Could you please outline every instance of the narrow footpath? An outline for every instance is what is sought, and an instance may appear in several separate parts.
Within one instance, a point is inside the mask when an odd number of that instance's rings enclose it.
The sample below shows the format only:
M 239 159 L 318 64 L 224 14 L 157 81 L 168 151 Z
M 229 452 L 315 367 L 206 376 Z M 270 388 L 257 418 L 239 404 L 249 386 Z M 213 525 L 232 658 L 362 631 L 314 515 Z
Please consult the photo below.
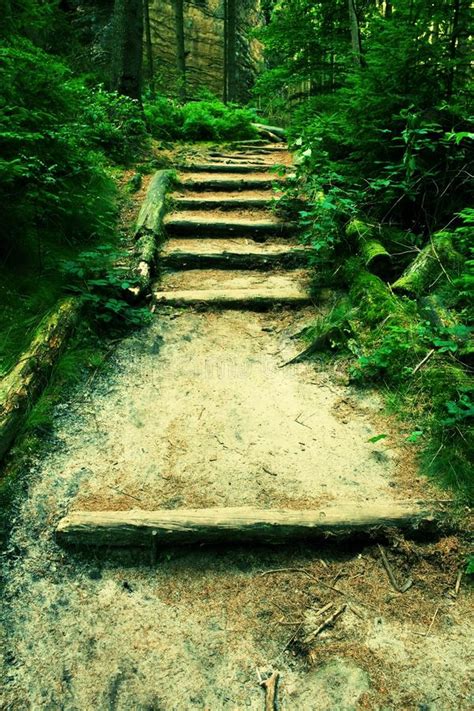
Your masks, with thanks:
M 253 507 L 259 510 L 316 511 L 363 516 L 371 509 L 390 511 L 437 495 L 421 478 L 395 424 L 384 415 L 380 397 L 351 389 L 342 372 L 309 362 L 287 364 L 304 346 L 297 334 L 333 305 L 338 295 L 328 295 L 324 303 L 314 303 L 310 295 L 306 248 L 299 244 L 294 225 L 274 210 L 280 184 L 293 167 L 285 144 L 235 143 L 193 158 L 182 168 L 165 223 L 168 238 L 161 253 L 162 276 L 153 287 L 154 322 L 118 345 L 111 368 L 57 408 L 54 435 L 48 455 L 31 463 L 31 488 L 14 528 L 6 561 L 3 709 L 82 711 L 230 711 L 276 709 L 283 711 L 347 711 L 358 709 L 457 711 L 469 708 L 469 600 L 458 580 L 457 538 L 445 535 L 427 543 L 414 542 L 396 530 L 376 540 L 312 542 L 299 539 L 281 547 L 237 540 L 235 545 L 150 546 L 142 548 L 101 546 L 73 548 L 58 541 L 57 528 L 79 511 L 91 516 L 105 511 L 133 517 L 147 511 L 177 513 L 186 509 Z M 264 682 L 279 675 L 275 688 Z

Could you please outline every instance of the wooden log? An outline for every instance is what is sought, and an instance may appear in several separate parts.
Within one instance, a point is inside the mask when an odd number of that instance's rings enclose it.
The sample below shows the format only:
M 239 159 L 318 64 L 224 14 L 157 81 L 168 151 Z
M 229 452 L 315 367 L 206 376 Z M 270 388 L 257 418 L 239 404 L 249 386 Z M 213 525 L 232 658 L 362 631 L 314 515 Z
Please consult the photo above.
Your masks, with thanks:
M 463 257 L 453 249 L 450 233 L 442 232 L 435 235 L 413 260 L 398 280 L 392 284 L 392 290 L 396 293 L 413 297 L 420 296 L 425 293 L 441 279 L 450 279 L 448 271 L 456 268 L 463 263 Z
M 346 501 L 315 510 L 258 509 L 245 507 L 162 510 L 151 511 L 139 510 L 117 511 L 74 511 L 60 521 L 55 532 L 60 543 L 80 545 L 111 546 L 165 544 L 208 543 L 260 541 L 267 543 L 281 543 L 301 539 L 323 539 L 335 536 L 345 536 L 360 533 L 369 534 L 381 528 L 392 527 L 413 532 L 434 522 L 434 516 L 427 506 L 415 501 L 350 502 Z
M 281 127 L 272 126 L 259 123 L 253 123 L 252 125 L 259 133 L 265 137 L 269 133 L 275 136 L 280 140 L 286 141 L 286 130 Z
M 192 216 L 188 218 L 177 213 L 167 217 L 165 223 L 167 234 L 176 237 L 190 237 L 201 235 L 210 237 L 214 235 L 219 237 L 240 236 L 268 235 L 272 236 L 293 233 L 297 227 L 294 223 L 285 222 L 269 217 L 265 219 L 225 216 L 218 218 L 212 214 L 208 216 L 196 217 Z
M 80 301 L 76 298 L 66 298 L 60 302 L 54 310 L 42 320 L 29 347 L 22 355 L 18 363 L 0 383 L 0 460 L 5 455 L 29 412 L 46 385 L 61 352 L 78 319 L 80 311 Z
M 269 190 L 276 186 L 281 186 L 285 184 L 285 180 L 280 178 L 265 174 L 257 177 L 253 175 L 246 177 L 235 176 L 235 178 L 227 177 L 223 177 L 217 173 L 214 178 L 208 175 L 200 176 L 197 174 L 192 177 L 183 177 L 180 181 L 180 187 L 187 190 L 196 191 L 223 191 L 227 192 L 232 191 L 265 190 Z
M 166 194 L 172 185 L 174 178 L 174 172 L 170 170 L 162 170 L 155 173 L 151 181 L 137 219 L 134 235 L 136 240 L 145 234 L 152 234 L 158 239 L 162 236 L 162 222 L 166 208 Z
M 180 170 L 198 173 L 202 172 L 207 173 L 247 174 L 257 173 L 263 170 L 267 170 L 273 166 L 265 163 L 258 164 L 245 162 L 246 163 L 215 163 L 189 163 L 179 166 Z
M 368 223 L 359 219 L 352 219 L 346 226 L 345 232 L 349 238 L 356 241 L 365 265 L 368 270 L 381 277 L 386 276 L 390 273 L 392 266 L 391 256 L 383 245 L 375 236 L 375 228 Z
M 146 195 L 138 216 L 134 232 L 135 242 L 133 258 L 134 265 L 133 270 L 138 282 L 137 286 L 126 289 L 131 300 L 137 300 L 144 294 L 149 292 L 159 246 L 164 237 L 163 220 L 166 210 L 166 196 L 174 181 L 174 173 L 170 170 L 161 170 L 154 175 L 151 181 Z
M 190 289 L 162 291 L 154 292 L 155 301 L 165 305 L 181 307 L 189 306 L 194 307 L 250 309 L 254 310 L 267 309 L 283 304 L 287 306 L 298 306 L 309 305 L 311 301 L 310 294 L 302 287 L 294 286 L 267 288 L 263 287 L 259 289 L 255 287 L 224 289 L 220 288 L 208 289 Z

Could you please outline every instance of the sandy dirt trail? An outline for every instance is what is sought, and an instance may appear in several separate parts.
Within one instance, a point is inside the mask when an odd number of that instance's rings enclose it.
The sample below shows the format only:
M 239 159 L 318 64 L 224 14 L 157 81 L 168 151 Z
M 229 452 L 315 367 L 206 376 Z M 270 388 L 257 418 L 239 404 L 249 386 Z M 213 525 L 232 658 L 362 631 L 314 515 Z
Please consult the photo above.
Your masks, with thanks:
M 349 711 L 353 709 L 451 711 L 473 708 L 468 683 L 472 662 L 469 625 L 470 601 L 463 584 L 456 592 L 460 544 L 453 536 L 415 545 L 394 533 L 384 544 L 398 580 L 413 579 L 409 590 L 399 594 L 390 584 L 377 547 L 366 542 L 310 545 L 165 548 L 152 555 L 150 551 L 102 549 L 70 550 L 59 547 L 54 534 L 59 519 L 72 510 L 117 510 L 249 505 L 264 508 L 316 508 L 330 502 L 397 500 L 438 495 L 421 480 L 400 432 L 384 415 L 380 397 L 351 389 L 336 370 L 303 363 L 282 367 L 302 346 L 292 336 L 313 319 L 318 307 L 285 308 L 272 290 L 275 305 L 269 310 L 180 308 L 157 303 L 153 324 L 118 344 L 109 369 L 56 408 L 54 435 L 47 455 L 30 463 L 31 488 L 18 516 L 4 557 L 2 709 L 163 711 L 264 709 L 264 692 L 258 682 L 273 670 L 280 672 L 277 708 L 283 711 Z M 156 292 L 182 290 L 187 271 L 165 276 Z M 248 300 L 255 298 L 255 280 L 265 282 L 267 272 L 249 273 Z M 201 289 L 204 304 L 212 272 L 201 283 L 189 272 L 194 289 Z M 342 608 L 335 622 L 311 640 L 320 623 Z M 214 289 L 230 287 L 216 270 Z M 288 277 L 304 284 L 302 273 L 289 271 Z M 390 436 L 373 444 L 370 439 L 382 432 Z

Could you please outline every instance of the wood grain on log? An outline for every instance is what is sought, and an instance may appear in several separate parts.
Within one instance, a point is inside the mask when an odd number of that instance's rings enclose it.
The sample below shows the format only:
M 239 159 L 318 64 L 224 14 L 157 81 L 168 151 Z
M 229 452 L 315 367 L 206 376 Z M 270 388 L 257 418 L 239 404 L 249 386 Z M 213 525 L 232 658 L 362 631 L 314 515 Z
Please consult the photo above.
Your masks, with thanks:
M 332 505 L 316 510 L 294 510 L 276 509 L 265 510 L 248 507 L 168 510 L 88 511 L 74 511 L 60 521 L 57 527 L 57 536 L 61 542 L 70 544 L 119 546 L 134 545 L 148 545 L 152 542 L 173 544 L 209 542 L 245 542 L 249 540 L 267 542 L 282 543 L 296 539 L 315 539 L 357 533 L 369 533 L 381 528 L 390 527 L 413 531 L 434 520 L 427 507 L 418 502 L 385 501 L 369 503 L 347 503 Z

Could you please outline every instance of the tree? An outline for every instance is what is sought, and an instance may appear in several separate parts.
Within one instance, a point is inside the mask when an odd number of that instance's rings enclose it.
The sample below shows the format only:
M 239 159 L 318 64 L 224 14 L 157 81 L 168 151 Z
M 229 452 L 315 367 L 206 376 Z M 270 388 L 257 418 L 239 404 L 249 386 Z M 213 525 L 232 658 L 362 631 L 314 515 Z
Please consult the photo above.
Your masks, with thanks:
M 237 78 L 237 19 L 236 0 L 225 0 L 224 5 L 224 100 L 227 102 L 236 100 Z
M 175 27 L 176 39 L 177 61 L 178 78 L 179 84 L 178 90 L 179 96 L 182 101 L 186 101 L 187 88 L 186 83 L 186 57 L 185 42 L 184 19 L 184 0 L 175 0 Z
M 144 12 L 145 34 L 147 61 L 149 87 L 151 95 L 155 96 L 154 72 L 153 51 L 152 47 L 151 30 L 149 10 L 149 0 L 144 0 Z
M 362 52 L 360 30 L 358 17 L 355 5 L 355 0 L 348 0 L 349 17 L 351 37 L 351 43 L 354 60 L 360 67 L 362 64 Z
M 144 15 L 143 0 L 115 0 L 113 19 L 113 40 L 111 68 L 112 72 L 112 87 L 118 92 L 141 102 L 142 64 Z

